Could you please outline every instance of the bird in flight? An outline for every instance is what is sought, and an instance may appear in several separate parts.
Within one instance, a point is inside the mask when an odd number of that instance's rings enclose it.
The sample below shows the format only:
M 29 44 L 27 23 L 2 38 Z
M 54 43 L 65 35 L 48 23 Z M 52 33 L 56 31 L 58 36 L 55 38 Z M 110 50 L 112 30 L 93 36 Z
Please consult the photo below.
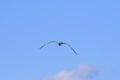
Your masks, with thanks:
M 68 46 L 77 56 L 79 54 L 68 44 L 64 42 L 58 41 L 51 41 L 41 46 L 40 49 L 41 49 L 47 45 L 51 43 L 57 43 L 58 46 L 64 45 L 63 44 Z

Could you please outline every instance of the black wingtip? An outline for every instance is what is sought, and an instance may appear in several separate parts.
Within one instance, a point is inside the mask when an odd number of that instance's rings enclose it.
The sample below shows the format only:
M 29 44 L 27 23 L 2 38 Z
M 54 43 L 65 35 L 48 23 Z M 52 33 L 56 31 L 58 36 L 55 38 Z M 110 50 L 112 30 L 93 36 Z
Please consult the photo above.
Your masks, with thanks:
M 80 54 L 76 53 L 77 56 Z
M 78 55 L 80 55 L 78 53 L 74 51 L 75 54 Z
M 38 49 L 41 49 L 45 46 L 42 46 Z

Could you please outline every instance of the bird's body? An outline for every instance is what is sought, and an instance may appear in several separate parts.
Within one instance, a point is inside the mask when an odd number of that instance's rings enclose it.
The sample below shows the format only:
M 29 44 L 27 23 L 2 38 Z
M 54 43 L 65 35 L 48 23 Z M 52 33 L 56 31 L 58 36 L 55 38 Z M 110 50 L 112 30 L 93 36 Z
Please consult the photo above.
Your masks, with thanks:
M 41 49 L 47 45 L 51 43 L 57 43 L 58 46 L 60 46 L 64 44 L 71 48 L 73 52 L 77 55 L 79 54 L 68 44 L 64 42 L 58 41 L 51 41 L 41 46 L 40 49 Z
M 58 46 L 62 46 L 60 45 L 65 44 L 63 42 L 59 41 L 57 42 Z

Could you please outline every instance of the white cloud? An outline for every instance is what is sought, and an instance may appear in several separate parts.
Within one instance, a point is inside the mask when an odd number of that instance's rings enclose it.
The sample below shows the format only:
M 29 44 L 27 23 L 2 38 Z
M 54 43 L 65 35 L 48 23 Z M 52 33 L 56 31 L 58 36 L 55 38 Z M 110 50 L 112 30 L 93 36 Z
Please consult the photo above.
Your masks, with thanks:
M 91 80 L 94 76 L 98 74 L 98 72 L 95 68 L 95 67 L 88 65 L 79 65 L 78 69 L 71 71 L 64 70 L 52 76 L 48 76 L 43 79 L 44 80 Z

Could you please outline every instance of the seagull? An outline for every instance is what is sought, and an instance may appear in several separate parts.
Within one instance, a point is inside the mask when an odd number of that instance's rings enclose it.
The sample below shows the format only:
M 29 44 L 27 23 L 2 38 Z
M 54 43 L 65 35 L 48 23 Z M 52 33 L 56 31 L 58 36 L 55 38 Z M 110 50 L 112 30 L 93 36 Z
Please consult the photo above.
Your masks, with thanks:
M 47 45 L 53 43 L 57 43 L 58 46 L 64 45 L 63 44 L 68 46 L 77 56 L 79 54 L 68 44 L 64 42 L 58 41 L 51 41 L 41 46 L 40 49 L 41 49 Z

